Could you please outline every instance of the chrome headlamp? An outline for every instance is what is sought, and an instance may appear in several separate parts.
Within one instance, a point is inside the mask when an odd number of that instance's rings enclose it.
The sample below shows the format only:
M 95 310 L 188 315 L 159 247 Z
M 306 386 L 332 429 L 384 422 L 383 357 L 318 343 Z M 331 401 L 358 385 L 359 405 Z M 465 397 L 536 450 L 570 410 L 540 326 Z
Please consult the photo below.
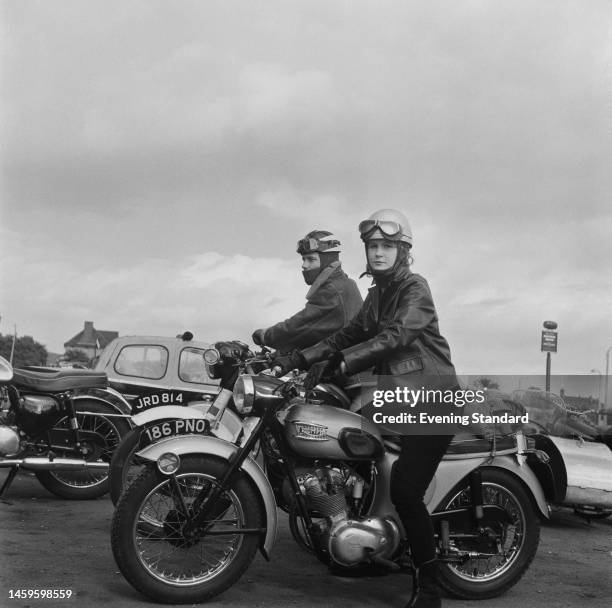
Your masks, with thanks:
M 233 398 L 235 406 L 238 412 L 244 415 L 251 413 L 255 398 L 255 388 L 252 376 L 248 375 L 242 375 L 236 380 L 233 391 Z
M 209 348 L 204 351 L 203 356 L 204 360 L 207 365 L 214 365 L 220 361 L 220 355 L 219 351 L 215 348 Z

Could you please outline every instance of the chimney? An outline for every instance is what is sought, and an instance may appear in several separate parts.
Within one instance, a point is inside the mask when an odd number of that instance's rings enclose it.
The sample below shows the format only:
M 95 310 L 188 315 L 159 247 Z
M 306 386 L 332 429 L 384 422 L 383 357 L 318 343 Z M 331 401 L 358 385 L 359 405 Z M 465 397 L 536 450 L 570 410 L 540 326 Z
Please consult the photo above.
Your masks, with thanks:
M 89 321 L 85 321 L 84 324 L 84 329 L 86 332 L 89 328 L 89 330 L 93 330 L 93 322 Z

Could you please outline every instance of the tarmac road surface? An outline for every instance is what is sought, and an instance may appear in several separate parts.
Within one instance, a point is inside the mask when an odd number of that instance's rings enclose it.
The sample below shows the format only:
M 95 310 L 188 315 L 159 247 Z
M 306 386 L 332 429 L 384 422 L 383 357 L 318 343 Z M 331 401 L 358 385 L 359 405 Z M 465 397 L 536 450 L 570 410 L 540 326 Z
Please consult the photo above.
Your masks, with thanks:
M 0 556 L 0 607 L 15 608 L 61 607 L 128 608 L 153 605 L 129 585 L 118 571 L 111 552 L 109 531 L 113 508 L 109 498 L 90 501 L 68 501 L 57 498 L 46 491 L 30 473 L 20 473 L 0 504 L 1 551 Z M 529 570 L 517 585 L 501 597 L 481 602 L 470 602 L 449 598 L 444 601 L 444 608 L 513 608 L 568 607 L 609 608 L 612 604 L 612 519 L 587 523 L 568 510 L 554 512 L 550 522 L 543 525 L 539 551 Z M 298 547 L 291 538 L 284 515 L 281 511 L 279 535 L 269 564 L 258 554 L 249 570 L 235 586 L 213 601 L 206 604 L 207 608 L 301 608 L 314 607 L 339 608 L 402 608 L 410 594 L 411 578 L 405 574 L 360 578 L 340 578 L 329 574 L 326 567 Z M 71 599 L 10 599 L 10 591 L 18 589 L 60 589 L 73 591 Z M 7 473 L 1 471 L 0 484 Z

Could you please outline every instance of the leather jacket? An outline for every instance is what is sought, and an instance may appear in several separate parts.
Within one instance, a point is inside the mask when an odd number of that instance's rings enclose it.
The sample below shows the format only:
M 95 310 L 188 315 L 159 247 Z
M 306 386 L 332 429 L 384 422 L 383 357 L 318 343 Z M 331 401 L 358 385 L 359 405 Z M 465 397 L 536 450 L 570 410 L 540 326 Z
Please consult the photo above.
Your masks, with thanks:
M 302 349 L 313 345 L 347 325 L 360 310 L 363 300 L 356 283 L 344 273 L 339 262 L 334 262 L 322 270 L 311 286 L 306 296 L 306 307 L 289 318 L 266 329 L 264 333 L 264 344 L 285 353 L 295 349 Z
M 411 385 L 453 389 L 457 386 L 456 373 L 450 357 L 449 345 L 439 331 L 437 314 L 428 284 L 422 276 L 412 273 L 408 267 L 403 267 L 384 286 L 376 284 L 372 287 L 359 313 L 348 326 L 315 345 L 301 352 L 309 366 L 337 351 L 341 351 L 346 367 L 346 374 L 353 374 L 372 367 L 379 378 L 379 385 L 388 388 Z

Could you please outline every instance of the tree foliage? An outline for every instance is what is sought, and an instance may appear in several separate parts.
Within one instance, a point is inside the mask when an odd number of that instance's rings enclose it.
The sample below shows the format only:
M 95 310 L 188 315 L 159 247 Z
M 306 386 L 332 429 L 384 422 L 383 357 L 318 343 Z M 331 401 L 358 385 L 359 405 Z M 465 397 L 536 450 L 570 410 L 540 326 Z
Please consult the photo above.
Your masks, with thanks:
M 499 383 L 487 377 L 480 377 L 474 383 L 477 388 L 488 389 L 499 390 Z
M 79 349 L 74 348 L 70 348 L 65 351 L 63 358 L 64 359 L 71 362 L 85 363 L 89 363 L 90 359 L 86 353 Z
M 37 342 L 30 336 L 16 337 L 13 356 L 13 367 L 18 368 L 30 365 L 46 365 L 48 353 L 45 346 Z M 0 335 L 0 355 L 9 361 L 13 342 L 13 335 Z

